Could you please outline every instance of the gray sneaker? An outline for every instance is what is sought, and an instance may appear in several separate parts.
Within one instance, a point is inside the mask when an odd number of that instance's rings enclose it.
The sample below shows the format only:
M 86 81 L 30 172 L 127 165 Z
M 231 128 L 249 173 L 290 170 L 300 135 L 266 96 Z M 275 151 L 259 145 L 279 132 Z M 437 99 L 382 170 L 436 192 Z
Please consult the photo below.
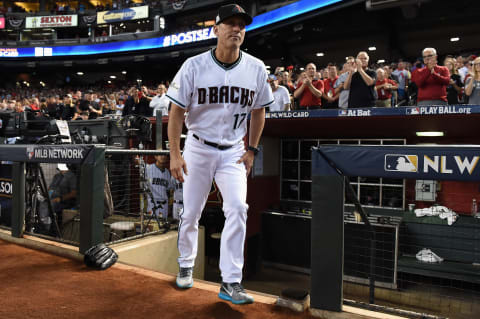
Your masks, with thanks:
M 180 288 L 184 289 L 191 288 L 193 285 L 193 276 L 192 278 L 193 271 L 193 267 L 185 268 L 180 267 L 180 270 L 177 276 L 176 281 L 176 285 Z
M 240 283 L 222 283 L 218 297 L 224 300 L 230 301 L 235 304 L 249 304 L 254 302 L 254 298 L 246 293 L 244 289 Z

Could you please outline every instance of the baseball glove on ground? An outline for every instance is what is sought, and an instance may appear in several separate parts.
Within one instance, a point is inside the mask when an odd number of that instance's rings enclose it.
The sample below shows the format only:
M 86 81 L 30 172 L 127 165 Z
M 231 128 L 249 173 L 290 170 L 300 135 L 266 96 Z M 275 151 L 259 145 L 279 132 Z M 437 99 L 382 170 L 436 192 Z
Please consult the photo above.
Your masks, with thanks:
M 92 247 L 85 252 L 84 259 L 84 263 L 88 266 L 100 270 L 104 270 L 112 266 L 118 260 L 118 256 L 113 249 L 109 248 L 105 244 L 101 243 Z

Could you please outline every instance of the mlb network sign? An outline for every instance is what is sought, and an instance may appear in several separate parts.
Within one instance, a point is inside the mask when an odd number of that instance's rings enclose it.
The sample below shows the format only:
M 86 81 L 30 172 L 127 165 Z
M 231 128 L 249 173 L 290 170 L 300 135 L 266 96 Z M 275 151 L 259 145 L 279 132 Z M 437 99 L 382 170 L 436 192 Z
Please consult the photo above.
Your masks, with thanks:
M 69 163 L 74 164 L 82 163 L 86 160 L 89 153 L 92 147 L 88 145 L 73 145 L 45 146 L 28 146 L 25 148 L 26 156 L 26 161 L 41 162 L 65 163 Z
M 445 177 L 445 175 L 458 176 L 467 176 L 471 177 L 476 176 L 480 181 L 480 170 L 476 169 L 480 158 L 480 155 L 423 155 L 401 154 L 386 154 L 384 158 L 384 170 L 390 172 L 407 173 L 411 173 L 413 178 L 417 178 L 417 174 L 427 175 L 433 179 L 438 178 L 440 179 Z

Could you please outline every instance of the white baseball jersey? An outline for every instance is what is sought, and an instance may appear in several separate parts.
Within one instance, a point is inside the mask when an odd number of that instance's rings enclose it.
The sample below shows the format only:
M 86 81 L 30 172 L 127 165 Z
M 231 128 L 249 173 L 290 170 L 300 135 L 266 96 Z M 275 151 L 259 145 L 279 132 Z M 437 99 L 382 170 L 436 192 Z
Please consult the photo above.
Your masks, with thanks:
M 285 110 L 285 106 L 286 104 L 290 104 L 290 97 L 288 89 L 287 89 L 283 86 L 279 85 L 276 91 L 273 92 L 273 94 L 275 102 L 270 105 L 269 108 L 270 112 L 277 111 L 283 111 Z
M 171 175 L 168 169 L 161 169 L 157 167 L 155 163 L 147 165 L 145 173 L 148 182 L 155 201 L 163 205 L 159 210 L 163 212 L 168 211 L 168 191 L 172 188 L 171 179 Z M 151 199 L 147 197 L 148 205 L 148 211 L 152 211 L 153 207 Z
M 222 145 L 233 145 L 241 141 L 246 134 L 247 128 L 247 117 L 251 110 L 264 107 L 270 105 L 274 100 L 271 89 L 267 81 L 267 76 L 264 62 L 240 50 L 240 56 L 236 63 L 227 69 L 216 61 L 213 49 L 202 54 L 190 58 L 186 60 L 170 85 L 166 96 L 174 103 L 188 111 L 185 122 L 188 130 L 205 140 Z

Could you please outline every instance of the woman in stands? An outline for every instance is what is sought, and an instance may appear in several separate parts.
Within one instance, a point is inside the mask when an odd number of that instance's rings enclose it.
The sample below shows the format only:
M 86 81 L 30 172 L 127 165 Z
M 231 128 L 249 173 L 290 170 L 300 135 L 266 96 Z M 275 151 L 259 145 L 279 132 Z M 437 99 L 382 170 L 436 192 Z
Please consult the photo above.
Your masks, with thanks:
M 455 59 L 451 57 L 447 57 L 444 61 L 444 66 L 446 66 L 450 73 L 450 80 L 449 84 L 446 89 L 447 91 L 447 100 L 449 105 L 455 105 L 459 104 L 459 94 L 462 94 L 463 86 L 462 82 L 461 77 L 458 73 L 456 66 Z
M 469 97 L 468 104 L 473 105 L 480 105 L 480 57 L 477 57 L 473 62 L 472 70 L 471 75 L 466 81 L 465 88 L 465 94 Z

